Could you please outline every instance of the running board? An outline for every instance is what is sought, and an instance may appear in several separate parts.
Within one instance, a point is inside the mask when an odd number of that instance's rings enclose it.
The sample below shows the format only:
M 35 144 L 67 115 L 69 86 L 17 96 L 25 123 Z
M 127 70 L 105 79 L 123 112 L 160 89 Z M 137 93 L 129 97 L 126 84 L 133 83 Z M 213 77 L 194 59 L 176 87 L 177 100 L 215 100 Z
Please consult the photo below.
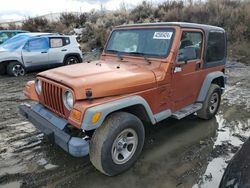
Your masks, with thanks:
M 193 104 L 183 108 L 180 110 L 173 113 L 172 113 L 171 117 L 179 120 L 199 110 L 202 108 L 202 104 L 200 103 L 197 103 Z

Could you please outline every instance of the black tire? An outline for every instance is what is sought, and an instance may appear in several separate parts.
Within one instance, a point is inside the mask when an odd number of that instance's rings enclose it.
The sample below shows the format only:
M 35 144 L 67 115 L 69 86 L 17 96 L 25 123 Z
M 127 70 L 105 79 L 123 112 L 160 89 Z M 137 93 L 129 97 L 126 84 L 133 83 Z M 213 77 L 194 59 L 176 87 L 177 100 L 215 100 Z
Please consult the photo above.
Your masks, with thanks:
M 79 63 L 79 59 L 77 57 L 73 56 L 70 56 L 66 58 L 64 62 L 64 65 L 70 65 Z
M 90 159 L 93 165 L 100 171 L 105 174 L 109 176 L 113 176 L 121 173 L 129 169 L 138 159 L 144 145 L 145 133 L 144 127 L 140 119 L 138 119 L 135 115 L 125 112 L 116 112 L 107 117 L 107 118 L 104 122 L 94 133 L 91 140 L 90 145 Z M 121 157 L 123 152 L 129 155 L 125 159 L 124 155 L 123 158 Z M 126 142 L 122 139 L 124 135 L 127 137 Z M 131 144 L 132 140 L 136 140 L 137 137 L 137 145 L 136 142 Z M 115 153 L 119 153 L 116 158 Z M 123 136 L 118 137 L 121 133 Z M 121 145 L 121 138 L 123 143 Z
M 4 75 L 6 72 L 6 68 L 4 64 L 0 62 L 0 75 Z
M 26 72 L 24 67 L 23 66 L 23 65 L 18 62 L 11 62 L 7 64 L 7 71 L 8 75 L 17 77 L 20 76 L 24 76 Z
M 205 120 L 211 119 L 215 116 L 218 111 L 220 105 L 221 97 L 221 88 L 216 84 L 211 84 L 211 85 L 208 91 L 205 99 L 203 103 L 203 106 L 201 110 L 197 111 L 197 116 L 202 119 L 207 119 Z

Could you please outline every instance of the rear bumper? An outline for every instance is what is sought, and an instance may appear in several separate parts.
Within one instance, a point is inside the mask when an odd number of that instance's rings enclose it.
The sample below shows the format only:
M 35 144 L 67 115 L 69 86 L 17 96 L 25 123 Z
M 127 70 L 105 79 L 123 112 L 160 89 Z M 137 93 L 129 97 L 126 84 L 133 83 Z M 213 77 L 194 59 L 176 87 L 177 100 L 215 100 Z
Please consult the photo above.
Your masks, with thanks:
M 23 104 L 19 106 L 19 110 L 20 114 L 26 118 L 29 121 L 38 129 L 42 132 L 47 135 L 49 139 L 58 145 L 67 152 L 76 157 L 80 157 L 88 155 L 89 151 L 89 142 L 81 138 L 77 137 L 73 137 L 68 134 L 63 130 L 67 124 L 67 122 L 63 119 L 58 117 L 54 114 L 43 107 L 42 105 L 38 104 L 31 106 L 30 106 L 26 104 Z

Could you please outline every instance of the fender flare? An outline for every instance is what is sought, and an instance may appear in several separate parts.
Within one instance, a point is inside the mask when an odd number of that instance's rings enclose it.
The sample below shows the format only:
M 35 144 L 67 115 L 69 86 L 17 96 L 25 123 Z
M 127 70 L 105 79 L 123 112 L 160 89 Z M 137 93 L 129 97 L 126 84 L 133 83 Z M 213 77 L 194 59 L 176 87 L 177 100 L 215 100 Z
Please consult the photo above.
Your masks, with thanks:
M 213 80 L 217 78 L 222 77 L 224 81 L 224 83 L 226 82 L 226 78 L 223 72 L 217 71 L 215 72 L 209 73 L 206 77 L 202 85 L 199 95 L 197 99 L 197 102 L 203 102 L 205 99 L 206 95 Z
M 93 130 L 99 127 L 103 122 L 107 116 L 111 113 L 124 108 L 136 105 L 141 105 L 144 107 L 149 118 L 151 123 L 154 124 L 168 117 L 172 114 L 170 110 L 167 110 L 154 115 L 149 105 L 146 100 L 142 97 L 137 95 L 133 96 L 132 96 L 106 103 L 92 107 L 86 110 L 85 114 L 84 115 L 82 124 L 81 128 L 84 130 L 88 131 L 89 130 Z M 97 112 L 101 112 L 101 115 L 98 121 L 94 124 L 91 122 L 93 115 Z

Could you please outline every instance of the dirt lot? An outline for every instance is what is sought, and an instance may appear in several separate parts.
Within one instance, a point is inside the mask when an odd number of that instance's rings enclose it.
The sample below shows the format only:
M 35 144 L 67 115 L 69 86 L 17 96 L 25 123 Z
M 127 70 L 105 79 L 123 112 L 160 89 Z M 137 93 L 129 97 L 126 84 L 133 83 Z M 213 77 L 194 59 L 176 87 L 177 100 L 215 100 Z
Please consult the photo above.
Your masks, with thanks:
M 82 158 L 75 158 L 70 156 L 58 147 L 51 145 L 46 138 L 29 123 L 25 121 L 18 115 L 17 106 L 24 102 L 29 102 L 23 96 L 22 91 L 24 84 L 29 80 L 34 79 L 35 73 L 30 74 L 22 78 L 0 77 L 0 187 L 101 187 L 105 188 L 120 187 L 128 188 L 137 187 L 196 187 L 217 187 L 219 183 L 224 170 L 229 160 L 237 151 L 242 144 L 250 135 L 250 117 L 249 113 L 250 109 L 250 68 L 238 63 L 229 63 L 227 73 L 229 77 L 228 84 L 222 103 L 219 114 L 213 119 L 209 121 L 204 121 L 200 120 L 193 115 L 180 121 L 170 119 L 162 122 L 155 126 L 148 126 L 146 134 L 146 143 L 142 154 L 139 160 L 133 168 L 121 175 L 114 177 L 108 177 L 98 172 L 91 164 L 88 157 Z

